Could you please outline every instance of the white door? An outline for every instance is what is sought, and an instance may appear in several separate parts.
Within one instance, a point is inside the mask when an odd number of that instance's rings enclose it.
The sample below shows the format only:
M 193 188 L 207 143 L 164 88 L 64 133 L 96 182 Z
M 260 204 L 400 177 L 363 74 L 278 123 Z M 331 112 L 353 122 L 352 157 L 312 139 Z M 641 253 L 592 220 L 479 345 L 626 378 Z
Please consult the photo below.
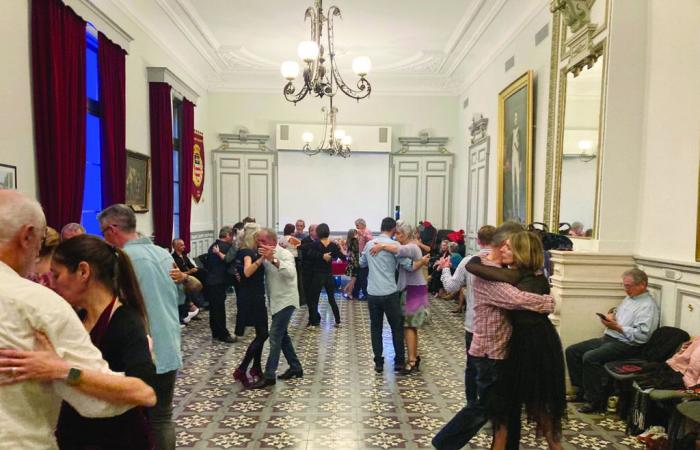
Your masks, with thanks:
M 477 241 L 477 233 L 480 227 L 487 224 L 488 174 L 489 150 L 489 137 L 470 147 L 469 151 L 467 213 L 467 253 L 472 254 L 477 253 L 479 248 Z

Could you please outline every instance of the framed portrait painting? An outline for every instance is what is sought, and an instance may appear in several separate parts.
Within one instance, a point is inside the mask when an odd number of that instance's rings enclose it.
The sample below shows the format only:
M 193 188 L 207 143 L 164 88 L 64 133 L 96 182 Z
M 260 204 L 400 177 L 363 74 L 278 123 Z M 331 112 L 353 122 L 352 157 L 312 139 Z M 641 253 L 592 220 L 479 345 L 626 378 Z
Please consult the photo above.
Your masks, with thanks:
M 125 203 L 129 206 L 136 212 L 147 212 L 148 208 L 150 164 L 150 158 L 145 155 L 129 151 L 127 151 L 126 162 L 126 199 Z
M 497 223 L 512 221 L 527 224 L 532 222 L 532 168 L 533 152 L 532 148 L 533 136 L 533 71 L 528 71 L 509 85 L 499 93 L 498 134 L 498 158 Z
M 4 164 L 0 164 L 0 189 L 8 189 L 17 190 L 17 170 L 16 166 L 8 165 Z

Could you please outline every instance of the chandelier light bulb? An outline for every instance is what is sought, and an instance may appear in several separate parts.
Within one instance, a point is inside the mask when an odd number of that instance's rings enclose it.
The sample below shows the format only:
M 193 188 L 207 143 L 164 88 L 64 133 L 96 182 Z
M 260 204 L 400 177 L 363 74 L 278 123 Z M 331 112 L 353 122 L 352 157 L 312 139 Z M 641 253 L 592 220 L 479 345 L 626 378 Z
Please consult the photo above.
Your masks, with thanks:
M 350 146 L 352 143 L 352 137 L 348 135 L 345 135 L 341 140 L 342 145 L 346 146 Z
M 335 131 L 334 136 L 336 140 L 338 140 L 342 141 L 342 140 L 346 135 L 344 130 L 340 129 L 339 129 Z
M 313 140 L 314 138 L 313 133 L 309 132 L 304 132 L 302 135 L 302 139 L 306 144 L 310 144 Z
M 371 60 L 366 56 L 360 56 L 353 59 L 352 64 L 352 69 L 355 74 L 361 77 L 366 76 L 370 71 L 372 67 Z
M 317 57 L 319 53 L 319 48 L 317 43 L 313 41 L 301 41 L 298 47 L 298 54 L 301 59 L 308 63 L 314 61 Z
M 294 80 L 299 74 L 300 70 L 298 63 L 294 61 L 284 61 L 281 66 L 281 70 L 282 76 L 286 79 L 290 81 Z

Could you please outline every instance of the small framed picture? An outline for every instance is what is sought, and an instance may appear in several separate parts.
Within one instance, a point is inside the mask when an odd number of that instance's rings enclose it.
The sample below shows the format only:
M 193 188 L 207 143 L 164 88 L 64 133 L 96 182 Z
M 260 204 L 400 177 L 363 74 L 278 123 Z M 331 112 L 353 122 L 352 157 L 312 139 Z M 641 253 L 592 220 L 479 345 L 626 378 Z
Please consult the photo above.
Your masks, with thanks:
M 17 190 L 17 170 L 16 166 L 8 165 L 4 164 L 0 164 L 0 189 L 8 189 Z
M 127 151 L 126 160 L 126 204 L 132 208 L 135 212 L 140 213 L 148 212 L 148 204 L 150 173 L 150 158 L 145 155 L 129 151 Z

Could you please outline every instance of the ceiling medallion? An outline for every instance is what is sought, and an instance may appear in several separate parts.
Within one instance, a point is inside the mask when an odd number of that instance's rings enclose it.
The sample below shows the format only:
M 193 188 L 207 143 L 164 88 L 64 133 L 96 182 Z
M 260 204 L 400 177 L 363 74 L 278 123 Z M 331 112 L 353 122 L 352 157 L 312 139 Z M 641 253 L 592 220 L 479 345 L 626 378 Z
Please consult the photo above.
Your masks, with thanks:
M 313 134 L 307 131 L 303 133 L 302 138 L 305 144 L 302 149 L 305 155 L 312 156 L 321 153 L 327 154 L 330 156 L 339 156 L 345 158 L 349 157 L 351 154 L 350 146 L 352 142 L 352 138 L 341 129 L 336 129 L 336 116 L 338 109 L 333 106 L 333 97 L 330 96 L 330 108 L 323 107 L 321 111 L 325 114 L 324 130 L 320 144 L 315 149 L 310 146 L 314 138 Z
M 356 89 L 349 87 L 344 81 L 338 69 L 335 58 L 333 17 L 337 16 L 342 18 L 340 9 L 335 6 L 331 6 L 325 15 L 322 6 L 322 0 L 315 0 L 313 7 L 308 7 L 305 13 L 305 19 L 311 19 L 311 40 L 301 42 L 298 47 L 298 55 L 306 65 L 303 71 L 303 85 L 298 92 L 293 82 L 299 74 L 300 70 L 299 64 L 294 61 L 287 61 L 282 64 L 281 71 L 284 78 L 288 80 L 283 91 L 286 100 L 295 104 L 303 99 L 310 93 L 318 97 L 328 96 L 333 97 L 339 89 L 346 95 L 357 100 L 368 97 L 371 92 L 371 85 L 366 77 L 371 68 L 371 60 L 365 56 L 358 56 L 353 60 L 352 65 L 353 72 L 360 77 L 356 85 Z M 326 59 L 325 50 L 321 40 L 325 24 L 327 39 L 328 60 Z

